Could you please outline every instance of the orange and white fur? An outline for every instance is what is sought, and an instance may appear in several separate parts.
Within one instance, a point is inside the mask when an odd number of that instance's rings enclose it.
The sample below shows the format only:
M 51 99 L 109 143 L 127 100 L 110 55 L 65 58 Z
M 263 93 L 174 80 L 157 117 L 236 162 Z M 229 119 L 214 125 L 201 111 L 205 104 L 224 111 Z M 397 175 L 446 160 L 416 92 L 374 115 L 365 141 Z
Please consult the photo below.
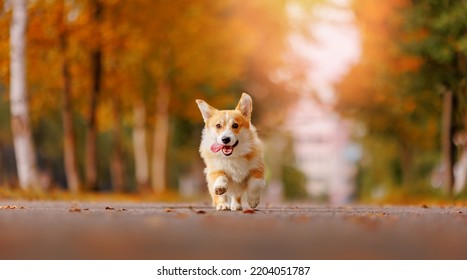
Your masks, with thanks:
M 241 199 L 244 192 L 246 192 L 249 206 L 254 209 L 259 204 L 261 192 L 265 185 L 264 174 L 264 164 L 262 156 L 262 145 L 255 128 L 251 123 L 252 98 L 244 92 L 235 110 L 217 110 L 202 100 L 196 100 L 204 120 L 205 124 L 202 134 L 200 153 L 206 165 L 205 173 L 214 208 L 218 210 L 242 210 Z

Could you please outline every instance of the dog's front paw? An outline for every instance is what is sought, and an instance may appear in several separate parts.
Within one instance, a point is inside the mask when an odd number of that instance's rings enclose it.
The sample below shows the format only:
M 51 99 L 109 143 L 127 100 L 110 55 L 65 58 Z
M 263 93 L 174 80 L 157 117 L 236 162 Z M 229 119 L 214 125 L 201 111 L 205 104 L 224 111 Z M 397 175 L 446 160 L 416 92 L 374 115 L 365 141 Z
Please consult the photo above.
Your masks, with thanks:
M 236 202 L 233 198 L 232 201 L 230 208 L 231 211 L 241 211 L 242 209 L 241 203 L 240 205 L 237 201 Z
M 227 190 L 228 189 L 224 186 L 220 187 L 216 187 L 215 189 L 215 193 L 216 195 L 220 195 L 224 194 Z
M 219 202 L 216 206 L 216 210 L 219 211 L 223 211 L 228 210 L 230 209 L 228 204 L 225 202 Z

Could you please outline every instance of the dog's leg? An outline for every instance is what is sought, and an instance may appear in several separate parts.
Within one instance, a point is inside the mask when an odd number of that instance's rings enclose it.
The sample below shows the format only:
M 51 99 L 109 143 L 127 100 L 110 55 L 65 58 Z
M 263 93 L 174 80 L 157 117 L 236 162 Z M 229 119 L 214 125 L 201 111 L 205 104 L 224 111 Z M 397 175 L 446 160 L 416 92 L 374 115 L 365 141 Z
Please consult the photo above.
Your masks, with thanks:
M 253 209 L 255 209 L 258 205 L 260 201 L 260 198 L 261 192 L 265 184 L 263 179 L 259 179 L 253 178 L 248 181 L 247 199 L 249 206 Z
M 239 196 L 236 195 L 232 195 L 231 198 L 230 210 L 233 211 L 238 211 L 242 210 L 241 201 L 241 195 Z
M 228 210 L 229 206 L 226 200 L 225 193 L 228 188 L 228 179 L 224 172 L 220 171 L 215 171 L 217 172 L 212 172 L 207 174 L 209 190 L 213 200 L 213 206 L 215 206 L 217 210 Z
M 216 208 L 216 210 L 221 211 L 225 210 L 229 210 L 230 209 L 228 204 L 226 195 L 225 194 L 223 195 L 215 195 L 214 198 L 214 204 Z
M 217 195 L 221 195 L 223 194 L 227 191 L 228 185 L 228 179 L 226 175 L 223 171 L 214 171 L 216 172 L 211 172 L 207 174 L 208 180 L 208 184 L 211 192 L 212 192 Z
M 255 209 L 258 205 L 260 201 L 260 196 L 263 189 L 265 185 L 264 174 L 264 172 L 262 168 L 261 169 L 257 169 L 253 170 L 250 172 L 250 176 L 247 182 L 247 199 L 249 206 L 253 209 Z

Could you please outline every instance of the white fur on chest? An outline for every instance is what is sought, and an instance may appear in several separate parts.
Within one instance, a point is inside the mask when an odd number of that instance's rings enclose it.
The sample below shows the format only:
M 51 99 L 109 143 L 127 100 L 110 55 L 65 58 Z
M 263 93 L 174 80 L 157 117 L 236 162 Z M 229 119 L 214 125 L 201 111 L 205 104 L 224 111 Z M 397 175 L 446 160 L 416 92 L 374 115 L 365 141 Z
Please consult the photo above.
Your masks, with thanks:
M 214 166 L 209 166 L 210 169 L 217 170 L 221 170 L 227 173 L 227 175 L 231 177 L 232 181 L 238 183 L 242 183 L 248 176 L 251 168 L 247 159 L 243 158 L 224 158 L 220 159 L 213 160 Z

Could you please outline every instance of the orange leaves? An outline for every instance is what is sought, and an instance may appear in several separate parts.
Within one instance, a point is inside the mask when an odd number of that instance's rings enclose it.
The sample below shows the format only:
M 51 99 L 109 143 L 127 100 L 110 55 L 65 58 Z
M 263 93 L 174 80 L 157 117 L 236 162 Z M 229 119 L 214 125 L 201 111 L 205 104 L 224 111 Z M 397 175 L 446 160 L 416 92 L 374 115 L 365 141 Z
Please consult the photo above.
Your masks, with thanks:
M 402 107 L 403 112 L 412 112 L 416 109 L 417 105 L 413 98 L 407 99 L 401 95 L 404 90 L 402 75 L 417 71 L 421 66 L 422 62 L 421 58 L 404 53 L 400 47 L 401 37 L 409 36 L 402 31 L 403 19 L 400 15 L 403 9 L 407 7 L 409 1 L 403 0 L 380 1 L 360 0 L 354 3 L 358 24 L 362 33 L 363 45 L 363 53 L 360 63 L 353 68 L 346 79 L 340 84 L 341 93 L 338 107 L 346 111 L 346 106 L 355 106 L 361 109 L 366 108 L 370 110 L 375 109 L 381 113 L 385 110 L 391 112 L 393 107 Z M 380 111 L 379 107 L 386 108 Z
M 92 6 L 90 1 L 54 1 L 38 0 L 31 3 L 29 7 L 30 20 L 28 30 L 29 46 L 28 77 L 31 90 L 31 109 L 33 117 L 37 117 L 47 109 L 59 107 L 57 93 L 62 88 L 61 63 L 64 55 L 69 59 L 72 79 L 73 109 L 85 115 L 87 111 L 87 97 L 91 87 L 90 80 L 88 52 L 101 40 L 102 44 L 104 70 L 103 89 L 103 99 L 116 95 L 120 96 L 124 107 L 130 108 L 135 94 L 141 95 L 142 87 L 148 96 L 148 102 L 152 102 L 154 82 L 169 75 L 175 85 L 174 92 L 183 98 L 174 99 L 184 104 L 176 104 L 174 113 L 184 115 L 187 101 L 205 91 L 198 88 L 207 84 L 213 92 L 225 92 L 236 81 L 244 81 L 248 66 L 250 74 L 268 76 L 280 63 L 284 36 L 287 24 L 282 2 L 193 1 L 184 0 L 175 2 L 138 0 L 132 1 L 99 0 L 103 7 L 102 19 L 98 24 L 92 20 Z M 67 33 L 67 47 L 65 51 L 60 50 L 60 34 L 64 29 Z M 9 53 L 3 46 L 4 41 L 0 39 L 0 57 Z M 0 28 L 7 31 L 9 22 L 0 18 Z M 3 63 L 7 59 L 0 59 L 0 77 L 6 72 Z M 109 115 L 104 108 L 100 117 Z M 104 128 L 110 127 L 104 119 Z M 1 32 L 1 38 L 9 32 Z M 146 69 L 151 73 L 143 73 Z
M 418 57 L 412 56 L 402 56 L 395 60 L 394 64 L 396 73 L 400 73 L 402 74 L 408 72 L 414 72 L 420 69 L 422 63 L 422 59 Z
M 7 31 L 9 27 L 9 23 L 10 17 L 5 14 L 2 16 L 0 16 L 0 30 L 6 30 L 2 32 L 0 32 L 0 83 L 5 83 L 5 84 L 9 83 L 8 75 L 9 67 L 9 54 L 10 50 L 9 45 L 9 32 L 7 32 Z
M 102 51 L 102 86 L 97 107 L 98 139 L 104 143 L 99 149 L 102 159 L 98 172 L 108 168 L 110 143 L 116 143 L 108 131 L 120 124 L 123 131 L 123 153 L 128 155 L 128 163 L 132 160 L 131 152 L 132 110 L 134 103 L 144 103 L 148 118 L 142 130 L 152 129 L 158 117 L 153 113 L 156 109 L 158 87 L 161 81 L 171 84 L 170 103 L 165 110 L 168 119 L 186 122 L 187 131 L 193 130 L 193 123 L 202 122 L 193 100 L 197 98 L 206 98 L 221 107 L 233 106 L 241 91 L 250 91 L 258 98 L 257 117 L 265 116 L 270 126 L 276 126 L 285 111 L 284 104 L 292 100 L 285 86 L 271 80 L 271 76 L 283 63 L 288 27 L 286 5 L 284 1 L 195 1 L 191 0 L 165 1 L 134 0 L 130 1 L 106 0 L 36 0 L 28 2 L 29 21 L 28 30 L 28 85 L 30 111 L 40 148 L 41 158 L 57 167 L 63 157 L 61 124 L 62 96 L 66 83 L 70 102 L 66 109 L 71 115 L 76 128 L 77 161 L 80 169 L 84 169 L 83 151 L 86 122 L 93 118 L 89 116 L 93 84 L 90 54 L 94 48 L 100 47 Z M 8 84 L 8 31 L 10 19 L 7 13 L 0 16 L 0 87 Z M 93 17 L 96 1 L 102 4 L 102 17 Z M 188 150 L 183 156 L 196 154 L 196 149 L 191 143 L 182 149 Z M 130 167 L 125 172 L 131 176 L 133 171 Z M 108 172 L 101 179 L 108 180 Z M 66 64 L 69 71 L 62 72 Z M 190 160 L 199 159 L 190 155 Z M 179 145 L 174 141 L 168 145 Z
M 367 0 L 356 0 L 354 4 L 357 24 L 361 30 L 362 40 L 362 59 L 351 71 L 339 86 L 339 100 L 336 107 L 340 112 L 364 125 L 366 134 L 360 136 L 367 157 L 372 159 L 372 164 L 363 167 L 362 173 L 365 178 L 362 188 L 371 189 L 378 185 L 394 186 L 404 184 L 408 186 L 417 182 L 422 182 L 428 186 L 427 173 L 421 173 L 421 166 L 434 166 L 436 163 L 434 159 L 421 156 L 425 154 L 436 154 L 439 122 L 440 99 L 434 94 L 423 89 L 431 77 L 420 74 L 425 62 L 421 54 L 413 54 L 411 42 L 421 40 L 427 36 L 427 30 L 407 31 L 408 20 L 407 15 L 412 8 L 413 3 L 406 0 L 375 1 Z

